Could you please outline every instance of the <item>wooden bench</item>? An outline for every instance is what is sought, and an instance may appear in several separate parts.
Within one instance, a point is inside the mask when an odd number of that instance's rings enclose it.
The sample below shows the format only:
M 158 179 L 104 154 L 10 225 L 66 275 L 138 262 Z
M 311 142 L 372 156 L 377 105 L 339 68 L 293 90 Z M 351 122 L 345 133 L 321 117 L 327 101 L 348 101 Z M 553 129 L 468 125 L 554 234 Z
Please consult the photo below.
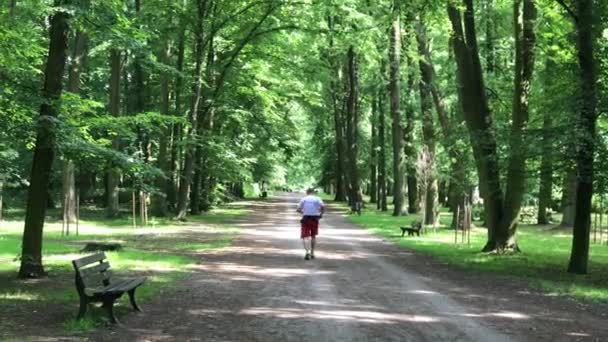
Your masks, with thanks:
M 110 265 L 106 257 L 105 253 L 98 253 L 78 259 L 72 261 L 75 272 L 75 283 L 80 299 L 80 307 L 77 318 L 78 321 L 86 314 L 89 303 L 102 303 L 102 305 L 107 311 L 109 318 L 112 323 L 118 323 L 113 308 L 115 301 L 127 292 L 133 309 L 137 311 L 142 311 L 135 301 L 135 290 L 144 283 L 147 277 L 116 279 L 111 277 Z
M 403 237 L 407 231 L 408 235 L 409 236 L 414 236 L 415 233 L 418 237 L 419 236 L 422 229 L 422 222 L 418 221 L 412 223 L 410 227 L 400 227 L 402 233 L 400 237 Z

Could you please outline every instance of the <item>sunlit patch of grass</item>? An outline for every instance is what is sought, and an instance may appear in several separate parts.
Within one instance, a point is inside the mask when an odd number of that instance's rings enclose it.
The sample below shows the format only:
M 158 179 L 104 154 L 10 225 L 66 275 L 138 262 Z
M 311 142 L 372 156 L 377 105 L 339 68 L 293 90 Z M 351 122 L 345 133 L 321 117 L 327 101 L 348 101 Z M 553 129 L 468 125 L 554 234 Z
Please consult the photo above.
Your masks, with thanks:
M 608 301 L 608 246 L 592 244 L 590 254 L 589 274 L 584 276 L 568 274 L 566 268 L 569 259 L 571 246 L 571 236 L 562 230 L 556 231 L 530 225 L 520 225 L 518 239 L 522 253 L 499 255 L 480 252 L 486 241 L 487 231 L 483 228 L 472 228 L 469 245 L 466 238 L 463 244 L 461 231 L 455 237 L 455 231 L 446 227 L 451 221 L 451 214 L 445 213 L 441 215 L 442 227 L 436 229 L 428 228 L 426 233 L 420 237 L 400 237 L 399 226 L 409 226 L 412 222 L 421 220 L 419 216 L 394 217 L 389 214 L 368 209 L 360 216 L 348 216 L 349 220 L 368 229 L 377 234 L 391 240 L 398 245 L 433 256 L 442 261 L 456 266 L 481 272 L 490 272 L 512 277 L 527 279 L 530 283 L 547 291 L 579 298 Z
M 16 291 L 14 292 L 0 293 L 0 303 L 2 300 L 21 301 L 32 301 L 39 300 L 40 296 L 36 294 L 25 292 L 20 291 Z
M 179 245 L 175 247 L 177 250 L 186 251 L 198 252 L 211 249 L 215 249 L 222 248 L 226 247 L 230 245 L 233 239 L 223 239 L 217 241 L 202 243 L 186 243 Z
M 162 293 L 173 291 L 173 284 L 177 281 L 186 278 L 192 272 L 192 268 L 197 260 L 190 255 L 195 252 L 228 246 L 238 229 L 226 224 L 249 211 L 236 206 L 213 210 L 208 213 L 194 217 L 186 223 L 169 220 L 156 220 L 154 226 L 133 228 L 130 219 L 104 220 L 101 212 L 93 212 L 93 219 L 81 221 L 80 235 L 75 236 L 75 226 L 70 227 L 72 234 L 68 236 L 61 236 L 61 224 L 52 219 L 45 226 L 43 246 L 43 264 L 50 277 L 37 280 L 18 281 L 16 275 L 19 265 L 18 257 L 21 251 L 21 239 L 23 222 L 3 223 L 0 227 L 0 314 L 4 315 L 2 308 L 33 306 L 40 307 L 47 305 L 78 305 L 78 295 L 74 286 L 74 272 L 71 265 L 71 260 L 85 256 L 79 252 L 87 241 L 120 242 L 125 249 L 115 252 L 105 252 L 112 267 L 112 277 L 121 278 L 137 276 L 146 276 L 147 280 L 137 291 L 137 300 L 144 303 Z M 62 327 L 68 331 L 86 331 L 93 330 L 99 326 L 102 318 L 94 314 L 81 321 L 69 320 Z M 118 311 L 127 310 L 128 305 L 126 295 L 118 304 Z M 192 235 L 201 232 L 201 240 L 192 239 Z M 5 322 L 10 326 L 11 321 Z

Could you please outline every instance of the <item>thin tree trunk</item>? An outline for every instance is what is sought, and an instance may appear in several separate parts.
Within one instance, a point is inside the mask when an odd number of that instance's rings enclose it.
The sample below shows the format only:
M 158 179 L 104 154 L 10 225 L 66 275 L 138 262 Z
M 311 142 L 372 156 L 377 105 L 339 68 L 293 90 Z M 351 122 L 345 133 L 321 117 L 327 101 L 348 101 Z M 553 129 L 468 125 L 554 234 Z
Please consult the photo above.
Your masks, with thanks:
M 542 151 L 540 177 L 539 200 L 538 207 L 537 224 L 541 225 L 550 223 L 547 213 L 547 209 L 551 207 L 552 192 L 553 184 L 553 142 L 551 130 L 553 126 L 552 113 L 546 109 L 543 115 L 543 132 Z
M 562 189 L 562 198 L 561 202 L 562 208 L 562 220 L 560 224 L 561 227 L 573 227 L 574 223 L 575 209 L 576 202 L 577 184 L 577 176 L 575 170 L 569 170 L 565 176 Z
M 514 32 L 516 49 L 512 122 L 510 138 L 510 151 L 508 161 L 507 181 L 505 194 L 503 224 L 507 234 L 503 240 L 497 240 L 498 249 L 508 249 L 519 250 L 516 237 L 520 209 L 525 189 L 527 150 L 525 138 L 529 117 L 529 98 L 530 100 L 535 57 L 534 55 L 535 41 L 534 25 L 536 18 L 536 11 L 534 0 L 516 0 L 513 7 L 514 21 Z
M 375 94 L 372 97 L 372 108 L 371 129 L 370 159 L 370 183 L 369 187 L 370 197 L 370 203 L 376 203 L 378 199 L 377 200 L 378 179 L 377 175 L 378 169 L 378 160 L 377 139 L 377 98 Z
M 385 121 L 384 96 L 384 90 L 380 90 L 378 94 L 378 142 L 380 147 L 378 163 L 378 171 L 379 173 L 378 178 L 379 188 L 378 209 L 384 212 L 388 211 L 387 196 L 387 181 L 386 156 Z
M 173 125 L 173 131 L 172 135 L 170 176 L 167 193 L 168 206 L 174 209 L 176 208 L 177 196 L 179 185 L 179 180 L 178 173 L 180 169 L 181 151 L 182 126 L 180 123 Z M 185 29 L 181 29 L 179 37 L 177 60 L 177 66 L 178 74 L 175 81 L 174 91 L 175 101 L 175 114 L 182 117 L 182 101 L 183 79 L 181 75 L 183 73 L 185 53 Z
M 193 178 L 196 159 L 196 142 L 198 135 L 197 131 L 199 118 L 198 117 L 202 91 L 202 67 L 204 54 L 203 37 L 204 22 L 206 18 L 206 14 L 207 0 L 199 0 L 197 4 L 197 21 L 195 27 L 195 55 L 194 82 L 192 92 L 190 107 L 190 115 L 189 119 L 191 126 L 187 135 L 188 143 L 186 150 L 184 165 L 182 172 L 178 196 L 178 201 L 176 211 L 176 219 L 181 220 L 185 219 L 187 215 L 188 197 Z
M 121 100 L 120 92 L 121 90 L 121 52 L 113 48 L 110 52 L 110 68 L 111 72 L 110 83 L 110 112 L 115 118 L 120 116 Z M 107 179 L 107 216 L 111 218 L 119 216 L 120 212 L 119 201 L 120 169 L 116 167 L 112 167 L 108 172 Z M 112 137 L 112 148 L 117 151 L 120 149 L 120 139 L 117 137 Z
M 453 28 L 453 45 L 458 69 L 459 93 L 475 159 L 480 183 L 480 191 L 484 200 L 486 221 L 488 232 L 488 240 L 482 251 L 493 251 L 509 239 L 507 229 L 500 229 L 503 217 L 503 196 L 500 184 L 500 176 L 496 140 L 494 134 L 491 112 L 489 107 L 480 59 L 475 27 L 473 0 L 463 0 L 465 7 L 464 18 L 454 2 L 448 2 L 448 14 Z
M 351 207 L 357 202 L 362 200 L 360 192 L 359 175 L 357 164 L 358 152 L 358 144 L 357 140 L 358 130 L 358 101 L 359 101 L 357 56 L 354 50 L 354 46 L 350 46 L 347 55 L 348 82 L 347 117 L 346 137 L 348 146 L 347 150 L 348 154 L 348 173 L 350 184 L 349 191 L 350 189 L 349 198 Z
M 159 139 L 159 149 L 157 159 L 157 167 L 162 171 L 163 175 L 158 177 L 156 181 L 157 192 L 152 195 L 152 215 L 162 217 L 166 216 L 167 212 L 167 191 L 169 188 L 170 171 L 169 158 L 169 145 L 172 128 L 170 125 L 163 125 L 161 131 L 161 135 Z M 160 77 L 160 112 L 164 115 L 168 115 L 170 111 L 170 79 L 167 71 L 162 71 Z M 171 54 L 171 41 L 166 37 L 161 51 L 160 60 L 164 65 L 169 65 Z
M 390 81 L 390 104 L 392 121 L 393 143 L 393 175 L 394 179 L 393 190 L 393 201 L 394 205 L 393 216 L 401 216 L 407 214 L 405 203 L 405 176 L 404 167 L 405 163 L 404 148 L 404 134 L 401 111 L 400 92 L 401 35 L 400 12 L 399 1 L 395 0 L 393 4 L 393 15 L 390 33 L 390 44 L 389 53 L 390 73 L 389 77 Z
M 404 150 L 406 162 L 405 168 L 407 176 L 407 190 L 408 214 L 414 214 L 420 212 L 420 205 L 417 172 L 416 166 L 417 156 L 417 151 L 414 145 L 414 134 L 416 118 L 416 113 L 413 99 L 415 98 L 415 69 L 413 60 L 408 54 L 407 59 L 408 69 L 407 86 L 406 90 L 408 99 L 407 106 L 405 110 L 406 122 L 404 133 Z
M 496 60 L 495 37 L 494 39 L 495 31 L 495 25 L 494 4 L 494 0 L 485 0 L 485 18 L 486 16 L 485 31 L 486 65 L 486 70 L 489 74 L 493 74 L 495 71 Z
M 87 52 L 87 36 L 80 30 L 76 32 L 69 70 L 69 77 L 67 90 L 72 93 L 76 94 L 80 93 L 81 75 Z M 62 187 L 64 200 L 62 205 L 64 212 L 64 216 L 68 223 L 76 223 L 76 198 L 75 175 L 75 167 L 73 161 L 64 158 L 62 167 L 63 171 L 63 178 Z
M 335 62 L 335 57 L 331 54 L 330 59 L 333 74 L 330 83 L 330 95 L 332 103 L 335 135 L 336 162 L 335 171 L 335 180 L 336 186 L 335 201 L 346 201 L 346 183 L 344 175 L 346 171 L 346 153 L 344 137 L 344 132 L 340 104 L 342 101 L 340 94 L 339 84 L 341 80 L 339 69 L 339 64 Z M 329 45 L 331 53 L 334 54 L 334 39 L 333 35 L 334 25 L 334 18 L 330 15 L 327 19 L 330 32 L 329 39 Z
M 578 145 L 576 156 L 578 174 L 575 216 L 573 231 L 572 249 L 567 272 L 586 275 L 589 255 L 591 213 L 592 205 L 594 166 L 594 159 L 596 132 L 597 110 L 597 78 L 596 63 L 594 54 L 595 32 L 594 4 L 593 0 L 580 0 L 575 2 L 577 15 L 576 25 L 578 36 L 578 55 L 580 70 L 580 78 L 582 94 L 582 106 L 578 126 Z
M 420 88 L 420 98 L 423 126 L 423 138 L 426 148 L 425 150 L 428 154 L 427 165 L 425 165 L 428 169 L 424 170 L 426 195 L 424 195 L 425 203 L 425 220 L 424 224 L 429 225 L 436 226 L 438 219 L 438 189 L 435 165 L 435 156 L 436 150 L 434 122 L 432 113 L 433 101 L 431 94 L 431 89 L 433 85 L 433 71 L 425 56 L 430 56 L 430 50 L 428 44 L 428 39 L 426 38 L 425 25 L 421 17 L 416 29 L 416 38 L 418 43 L 419 65 L 421 75 Z
M 67 56 L 69 27 L 68 22 L 69 16 L 67 12 L 61 9 L 62 1 L 56 1 L 57 10 L 53 15 L 50 22 L 50 46 L 45 71 L 45 80 L 42 94 L 44 100 L 41 104 L 37 130 L 37 136 L 32 165 L 22 245 L 21 262 L 19 273 L 19 278 L 38 278 L 45 275 L 42 260 L 43 229 L 47 203 L 46 191 L 49 185 L 53 161 L 55 153 L 55 128 L 53 123 L 58 114 L 58 105 L 62 92 L 62 82 Z

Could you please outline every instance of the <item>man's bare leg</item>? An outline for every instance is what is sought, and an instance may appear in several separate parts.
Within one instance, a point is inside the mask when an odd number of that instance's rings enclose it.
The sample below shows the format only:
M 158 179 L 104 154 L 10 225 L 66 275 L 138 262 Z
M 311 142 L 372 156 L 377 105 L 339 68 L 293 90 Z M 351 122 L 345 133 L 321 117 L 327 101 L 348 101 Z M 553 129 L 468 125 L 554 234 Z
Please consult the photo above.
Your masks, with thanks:
M 311 253 L 310 251 L 311 258 L 315 258 L 314 253 L 316 242 L 316 237 L 312 236 L 314 237 L 311 237 Z
M 312 244 L 311 239 L 310 237 L 304 237 L 306 238 L 302 238 L 303 246 L 305 250 L 306 254 L 306 259 L 308 259 L 310 254 Z

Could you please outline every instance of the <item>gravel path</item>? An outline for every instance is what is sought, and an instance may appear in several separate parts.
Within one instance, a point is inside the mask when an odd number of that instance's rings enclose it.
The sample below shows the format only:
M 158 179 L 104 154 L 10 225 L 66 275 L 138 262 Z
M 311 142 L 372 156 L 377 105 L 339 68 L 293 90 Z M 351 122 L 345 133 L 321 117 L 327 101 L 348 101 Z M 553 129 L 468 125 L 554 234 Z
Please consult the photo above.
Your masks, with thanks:
M 348 223 L 338 213 L 330 213 L 322 220 L 316 260 L 305 261 L 298 236 L 298 217 L 294 210 L 297 198 L 288 195 L 265 202 L 251 203 L 255 213 L 239 224 L 243 231 L 233 246 L 205 254 L 197 270 L 191 279 L 181 284 L 175 293 L 146 304 L 142 314 L 131 313 L 120 318 L 123 325 L 109 329 L 103 329 L 85 337 L 97 341 L 410 341 L 549 341 L 608 340 L 606 318 L 586 313 L 585 309 L 562 299 L 555 299 L 522 290 L 518 284 L 509 284 L 502 288 L 480 275 L 469 276 L 461 271 L 455 271 L 428 258 L 405 251 Z

